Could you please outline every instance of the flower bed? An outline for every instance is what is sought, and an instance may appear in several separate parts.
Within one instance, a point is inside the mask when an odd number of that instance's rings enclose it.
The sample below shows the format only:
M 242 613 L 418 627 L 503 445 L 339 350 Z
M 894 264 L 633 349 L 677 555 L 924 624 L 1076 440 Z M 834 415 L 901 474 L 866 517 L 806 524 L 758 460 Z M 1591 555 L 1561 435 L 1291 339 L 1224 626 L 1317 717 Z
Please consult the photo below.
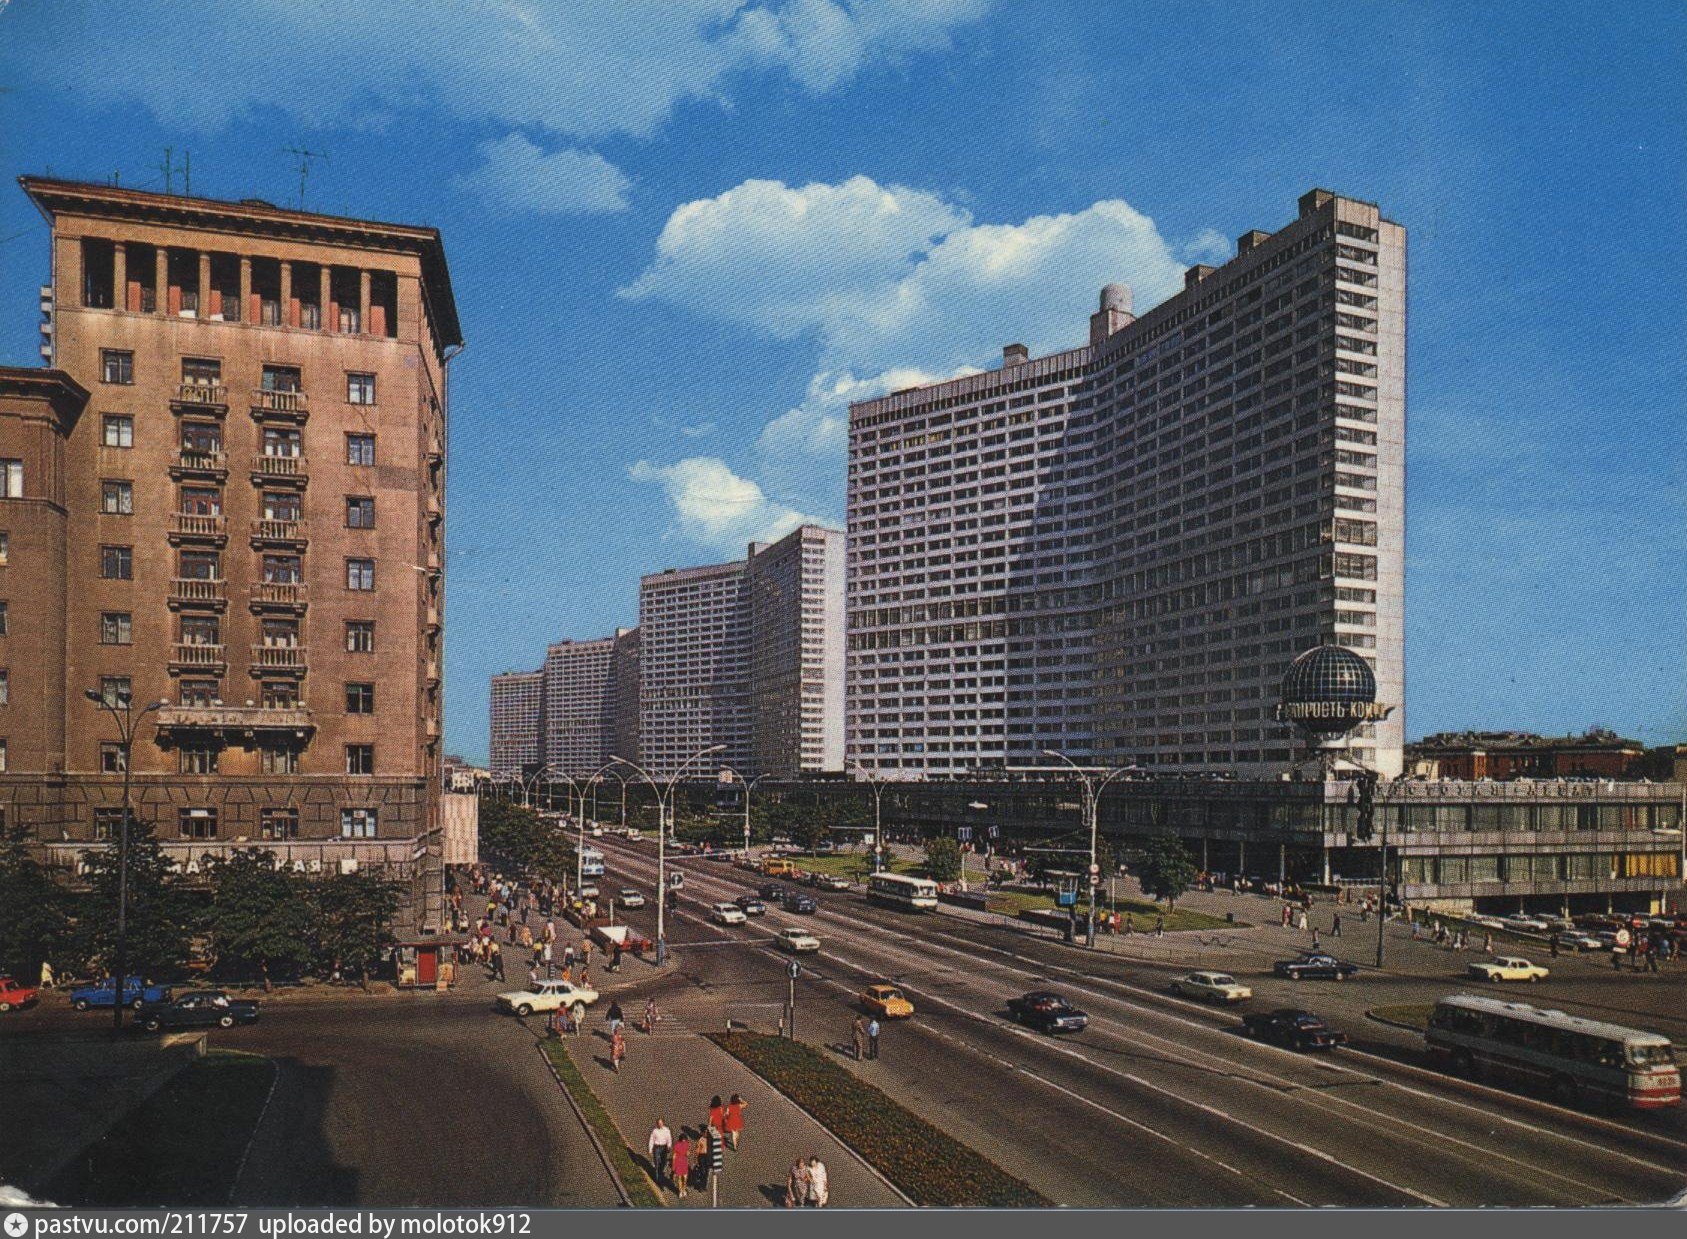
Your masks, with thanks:
M 708 1036 L 804 1109 L 862 1156 L 919 1205 L 958 1207 L 1049 1207 L 1054 1203 L 974 1150 L 908 1110 L 876 1086 L 866 1082 L 806 1044 L 763 1034 L 736 1031 Z

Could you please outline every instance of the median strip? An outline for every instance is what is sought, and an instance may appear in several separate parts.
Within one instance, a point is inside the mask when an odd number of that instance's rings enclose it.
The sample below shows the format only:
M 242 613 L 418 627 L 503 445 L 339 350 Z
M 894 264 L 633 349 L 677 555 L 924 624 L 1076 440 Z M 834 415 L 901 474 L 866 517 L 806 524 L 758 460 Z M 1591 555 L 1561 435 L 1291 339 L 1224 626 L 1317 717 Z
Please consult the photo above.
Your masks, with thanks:
M 559 1040 L 541 1042 L 541 1049 L 555 1076 L 592 1139 L 624 1203 L 633 1207 L 664 1207 L 666 1203 L 636 1160 L 622 1133 Z
M 881 1089 L 865 1081 L 806 1044 L 769 1035 L 736 1031 L 706 1035 L 802 1108 L 919 1205 L 959 1207 L 1051 1207 L 1054 1203 L 1027 1184 L 898 1103 Z

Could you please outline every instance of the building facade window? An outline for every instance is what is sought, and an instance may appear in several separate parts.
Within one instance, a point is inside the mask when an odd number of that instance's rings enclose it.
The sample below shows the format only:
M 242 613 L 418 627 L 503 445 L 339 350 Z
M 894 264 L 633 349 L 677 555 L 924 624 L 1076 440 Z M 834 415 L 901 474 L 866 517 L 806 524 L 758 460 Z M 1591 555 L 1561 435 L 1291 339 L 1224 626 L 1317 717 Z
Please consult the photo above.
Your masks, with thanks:
M 0 668 L 0 707 L 9 706 L 9 669 Z
M 354 405 L 374 405 L 376 401 L 376 376 L 371 373 L 360 373 L 354 372 L 347 375 L 347 402 Z
M 109 448 L 129 449 L 133 447 L 133 418 L 127 415 L 105 414 L 102 418 L 102 446 Z
M 299 772 L 298 751 L 287 747 L 273 747 L 265 746 L 260 751 L 261 771 L 267 775 L 293 775 Z
M 9 628 L 8 626 L 9 614 L 8 602 L 4 601 L 0 601 L 0 638 L 9 635 Z
M 360 653 L 373 653 L 375 648 L 375 621 L 351 620 L 345 624 L 346 640 L 345 645 L 347 652 Z
M 302 372 L 298 367 L 266 364 L 261 369 L 261 390 L 268 392 L 297 392 L 302 390 Z
M 133 352 L 123 350 L 101 349 L 101 381 L 108 384 L 118 384 L 129 385 L 134 383 Z
M 347 455 L 347 464 L 355 466 L 373 466 L 375 462 L 375 438 L 374 434 L 358 433 L 347 433 L 346 437 Z
M 217 774 L 219 769 L 219 750 L 211 747 L 186 747 L 179 750 L 179 773 L 191 775 L 210 775 Z
M 220 681 L 213 679 L 185 679 L 180 682 L 178 694 L 179 704 L 185 707 L 213 707 L 221 702 Z
M 0 498 L 22 498 L 24 490 L 24 473 L 22 459 L 0 459 Z
M 374 746 L 370 744 L 347 744 L 345 748 L 345 772 L 349 775 L 372 775 L 374 771 Z
M 9 561 L 9 532 L 4 531 L 0 531 L 0 566 L 6 565 Z
M 297 682 L 289 680 L 264 681 L 261 690 L 261 698 L 264 709 L 293 709 L 299 705 L 299 696 Z
M 99 683 L 99 691 L 102 705 L 121 709 L 131 698 L 132 687 L 130 678 L 125 676 L 101 676 Z
M 346 525 L 350 528 L 370 529 L 375 527 L 375 501 L 373 497 L 365 497 L 347 496 L 346 501 Z
M 266 840 L 293 840 L 298 838 L 299 828 L 299 815 L 297 809 L 284 807 L 262 809 L 260 817 L 260 836 Z
M 102 644 L 113 645 L 132 645 L 132 617 L 130 613 L 120 612 L 108 612 L 101 615 L 100 640 Z
M 133 576 L 132 548 L 128 546 L 104 545 L 101 549 L 101 575 L 102 579 L 131 580 Z
M 218 835 L 218 816 L 216 808 L 181 808 L 178 812 L 179 833 L 181 838 L 198 839 L 215 839 Z
M 375 587 L 375 560 L 366 558 L 351 558 L 346 560 L 346 589 L 357 591 L 373 591 Z
M 373 808 L 342 808 L 341 813 L 341 837 L 354 838 L 375 838 L 377 833 L 377 810 Z
M 129 515 L 133 513 L 133 502 L 132 483 L 127 480 L 108 479 L 102 481 L 101 514 Z
M 373 683 L 347 683 L 346 688 L 346 713 L 351 714 L 374 714 L 374 697 L 375 687 Z
M 122 774 L 125 762 L 123 749 L 120 743 L 109 741 L 101 741 L 99 749 L 100 769 L 103 774 Z
M 109 842 L 117 838 L 122 827 L 124 810 L 119 808 L 96 808 L 93 812 L 94 841 Z

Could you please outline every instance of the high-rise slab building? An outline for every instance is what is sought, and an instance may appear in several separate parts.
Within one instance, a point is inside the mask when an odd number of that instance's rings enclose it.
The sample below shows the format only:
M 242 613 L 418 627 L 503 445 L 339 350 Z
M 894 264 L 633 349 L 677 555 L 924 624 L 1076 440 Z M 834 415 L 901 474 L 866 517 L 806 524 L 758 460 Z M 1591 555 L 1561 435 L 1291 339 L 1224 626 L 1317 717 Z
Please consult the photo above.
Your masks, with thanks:
M 944 777 L 982 769 L 1046 764 L 1045 749 L 1085 762 L 1264 775 L 1294 759 L 1290 731 L 1272 718 L 1280 676 L 1297 652 L 1324 641 L 1353 647 L 1374 666 L 1380 701 L 1403 703 L 1403 634 L 1405 231 L 1372 205 L 1315 189 L 1301 199 L 1298 219 L 1274 234 L 1247 232 L 1223 267 L 1190 267 L 1183 290 L 1137 318 L 1128 288 L 1108 286 L 1084 346 L 1033 359 L 1021 345 L 1007 346 L 1001 369 L 855 404 L 850 413 L 847 721 L 849 757 L 890 778 Z M 1358 732 L 1352 755 L 1388 774 L 1399 772 L 1404 711 Z
M 544 716 L 545 712 L 544 673 L 543 669 L 532 672 L 507 672 L 491 678 L 489 767 L 494 774 L 521 776 L 542 765 Z
M 725 747 L 691 770 L 728 766 L 747 776 L 795 777 L 842 769 L 841 719 L 843 558 L 840 532 L 805 525 L 773 544 L 753 543 L 745 560 L 652 574 L 640 579 L 641 680 L 639 741 L 643 762 L 656 773 L 674 774 L 694 753 L 719 743 Z
M 58 861 L 109 837 L 119 816 L 123 757 L 114 723 L 84 692 L 114 704 L 163 703 L 140 725 L 131 763 L 139 812 L 168 846 L 194 862 L 237 843 L 261 843 L 323 863 L 412 863 L 420 840 L 437 857 L 447 360 L 462 340 L 440 237 L 433 229 L 26 176 L 20 183 L 51 225 L 51 281 L 42 298 L 48 371 L 6 371 L 0 433 L 5 489 L 0 492 L 0 663 L 9 692 L 5 741 L 18 751 L 0 785 L 7 811 L 34 826 Z
M 639 666 L 637 629 L 621 628 L 611 637 L 585 641 L 565 641 L 549 646 L 544 667 L 543 761 L 572 776 L 588 776 L 618 755 L 636 760 L 636 721 L 629 742 L 628 701 L 637 701 Z

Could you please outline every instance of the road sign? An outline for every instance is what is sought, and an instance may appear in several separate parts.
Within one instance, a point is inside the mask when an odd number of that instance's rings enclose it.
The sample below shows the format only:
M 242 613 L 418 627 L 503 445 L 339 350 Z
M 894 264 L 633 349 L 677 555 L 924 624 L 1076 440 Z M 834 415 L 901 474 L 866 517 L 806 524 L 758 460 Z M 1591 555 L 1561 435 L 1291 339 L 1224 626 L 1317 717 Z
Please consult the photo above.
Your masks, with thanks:
M 1091 863 L 1088 867 L 1088 872 L 1092 875 L 1098 875 L 1101 871 L 1101 866 L 1097 863 Z
M 787 965 L 787 971 L 788 977 L 792 980 L 797 979 L 801 973 L 801 966 L 799 962 L 795 960 L 790 960 Z
M 1092 873 L 1089 878 L 1089 883 L 1092 888 L 1097 887 L 1102 883 L 1099 874 Z
M 1616 932 L 1615 939 L 1616 945 L 1620 947 L 1626 947 L 1630 945 L 1631 937 L 1629 930 L 1625 928 L 1619 928 Z
M 724 1168 L 724 1154 L 722 1134 L 716 1129 L 710 1127 L 710 1167 L 713 1174 L 718 1175 L 722 1173 Z

